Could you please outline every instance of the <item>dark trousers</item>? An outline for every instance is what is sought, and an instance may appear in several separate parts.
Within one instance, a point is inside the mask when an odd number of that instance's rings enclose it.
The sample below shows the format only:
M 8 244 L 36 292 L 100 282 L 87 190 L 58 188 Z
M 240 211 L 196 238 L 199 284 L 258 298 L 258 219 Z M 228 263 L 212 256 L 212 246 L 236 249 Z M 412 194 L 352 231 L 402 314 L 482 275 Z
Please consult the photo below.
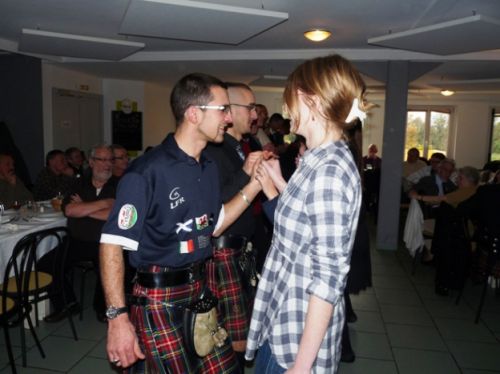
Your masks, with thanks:
M 96 271 L 96 283 L 94 293 L 93 308 L 98 312 L 104 312 L 106 308 L 100 275 L 99 256 L 99 242 L 88 242 L 72 239 L 68 253 L 68 265 L 72 268 L 77 263 L 83 261 L 91 261 Z M 73 292 L 72 288 L 71 292 Z

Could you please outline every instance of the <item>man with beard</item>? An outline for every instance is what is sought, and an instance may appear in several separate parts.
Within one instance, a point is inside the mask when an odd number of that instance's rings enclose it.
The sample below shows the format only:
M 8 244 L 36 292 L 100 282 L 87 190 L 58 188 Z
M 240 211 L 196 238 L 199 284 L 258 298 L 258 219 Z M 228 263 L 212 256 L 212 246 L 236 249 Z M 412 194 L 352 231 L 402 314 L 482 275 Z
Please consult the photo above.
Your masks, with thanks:
M 102 228 L 108 217 L 114 201 L 116 190 L 116 185 L 109 181 L 112 175 L 113 159 L 113 154 L 109 146 L 102 144 L 92 148 L 90 152 L 89 165 L 92 172 L 78 179 L 69 196 L 64 199 L 62 207 L 64 213 L 68 219 L 68 227 L 71 237 L 68 259 L 69 265 L 82 261 L 91 261 L 99 274 L 99 241 Z M 72 290 L 68 290 L 70 303 L 66 307 L 62 305 L 53 305 L 57 311 L 44 318 L 46 322 L 56 322 L 65 317 L 68 312 L 74 313 L 80 310 L 80 306 L 76 304 Z M 98 320 L 102 322 L 106 321 L 105 314 L 105 302 L 100 279 L 98 275 L 95 289 L 93 306 Z M 58 304 L 58 300 L 53 300 L 54 304 Z

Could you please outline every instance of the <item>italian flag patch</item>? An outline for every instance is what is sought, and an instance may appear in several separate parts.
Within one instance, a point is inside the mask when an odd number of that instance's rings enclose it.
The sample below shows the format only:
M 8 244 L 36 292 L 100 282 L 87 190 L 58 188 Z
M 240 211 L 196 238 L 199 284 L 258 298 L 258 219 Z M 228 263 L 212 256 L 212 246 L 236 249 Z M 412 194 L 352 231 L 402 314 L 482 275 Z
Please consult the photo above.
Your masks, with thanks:
M 193 240 L 190 240 L 186 241 L 181 241 L 180 244 L 180 252 L 181 254 L 190 253 L 194 252 L 195 247 L 194 242 Z

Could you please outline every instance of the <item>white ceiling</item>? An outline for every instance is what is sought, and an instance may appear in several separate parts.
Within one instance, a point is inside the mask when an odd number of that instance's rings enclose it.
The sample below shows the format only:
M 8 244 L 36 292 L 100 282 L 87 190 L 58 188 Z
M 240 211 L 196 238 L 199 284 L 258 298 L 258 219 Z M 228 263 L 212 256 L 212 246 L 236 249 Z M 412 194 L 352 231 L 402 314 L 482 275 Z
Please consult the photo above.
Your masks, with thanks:
M 304 59 L 337 52 L 353 61 L 367 78 L 368 85 L 375 88 L 383 87 L 388 61 L 406 60 L 411 62 L 412 87 L 427 92 L 448 88 L 458 91 L 491 92 L 500 89 L 500 37 L 490 22 L 478 22 L 487 26 L 460 29 L 460 19 L 468 19 L 475 15 L 486 16 L 494 22 L 500 19 L 500 0 L 214 0 L 208 1 L 164 0 L 169 3 L 175 3 L 183 11 L 170 10 L 170 17 L 165 17 L 165 28 L 176 20 L 176 33 L 171 38 L 124 35 L 129 6 L 154 5 L 153 10 L 162 5 L 160 0 L 1 0 L 0 5 L 0 50 L 19 53 L 19 44 L 23 29 L 28 29 L 142 43 L 146 47 L 118 61 L 89 59 L 50 55 L 42 56 L 54 63 L 107 78 L 130 79 L 163 82 L 176 80 L 184 74 L 195 71 L 211 73 L 225 80 L 237 80 L 249 83 L 258 81 L 260 85 L 279 86 L 294 67 Z M 236 34 L 248 26 L 257 26 L 257 30 L 269 27 L 260 19 L 233 22 L 228 13 L 214 21 L 209 11 L 203 14 L 186 11 L 185 5 L 201 5 L 216 6 L 249 8 L 253 11 L 288 13 L 288 20 L 263 31 L 236 45 L 181 40 L 196 34 L 210 34 L 214 23 L 227 32 Z M 434 24 L 453 24 L 454 32 L 444 32 L 444 40 L 426 36 L 423 47 L 407 40 L 396 45 L 407 49 L 389 48 L 368 43 L 368 39 L 390 35 L 411 35 L 412 31 L 432 29 Z M 303 32 L 316 26 L 332 30 L 332 37 L 324 42 L 314 44 L 303 39 Z M 158 28 L 163 18 L 158 16 L 158 10 L 151 12 L 151 17 L 143 10 L 141 22 L 141 34 L 148 34 L 148 25 Z M 461 54 L 447 54 L 418 52 L 423 48 L 428 51 L 445 50 L 449 44 L 459 45 Z M 477 51 L 480 40 L 482 49 Z M 497 48 L 488 51 L 482 48 Z

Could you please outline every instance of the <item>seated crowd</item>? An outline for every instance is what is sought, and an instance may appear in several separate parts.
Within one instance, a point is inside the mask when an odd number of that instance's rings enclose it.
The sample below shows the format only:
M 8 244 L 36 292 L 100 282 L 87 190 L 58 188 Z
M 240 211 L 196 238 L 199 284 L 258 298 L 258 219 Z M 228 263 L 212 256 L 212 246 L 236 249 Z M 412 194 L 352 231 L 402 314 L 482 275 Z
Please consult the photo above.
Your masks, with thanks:
M 435 220 L 431 248 L 424 247 L 422 262 L 436 266 L 435 290 L 438 295 L 448 295 L 450 289 L 462 289 L 467 276 L 480 260 L 474 243 L 487 226 L 491 235 L 498 236 L 500 232 L 498 203 L 500 199 L 499 171 L 485 168 L 481 172 L 473 167 L 467 166 L 456 169 L 454 160 L 447 158 L 442 153 L 433 153 L 429 161 L 429 165 L 420 167 L 405 177 L 403 186 L 408 192 L 408 197 L 419 201 L 425 219 Z M 408 152 L 409 163 L 415 164 L 419 154 L 410 148 Z M 488 195 L 488 201 L 481 197 Z

